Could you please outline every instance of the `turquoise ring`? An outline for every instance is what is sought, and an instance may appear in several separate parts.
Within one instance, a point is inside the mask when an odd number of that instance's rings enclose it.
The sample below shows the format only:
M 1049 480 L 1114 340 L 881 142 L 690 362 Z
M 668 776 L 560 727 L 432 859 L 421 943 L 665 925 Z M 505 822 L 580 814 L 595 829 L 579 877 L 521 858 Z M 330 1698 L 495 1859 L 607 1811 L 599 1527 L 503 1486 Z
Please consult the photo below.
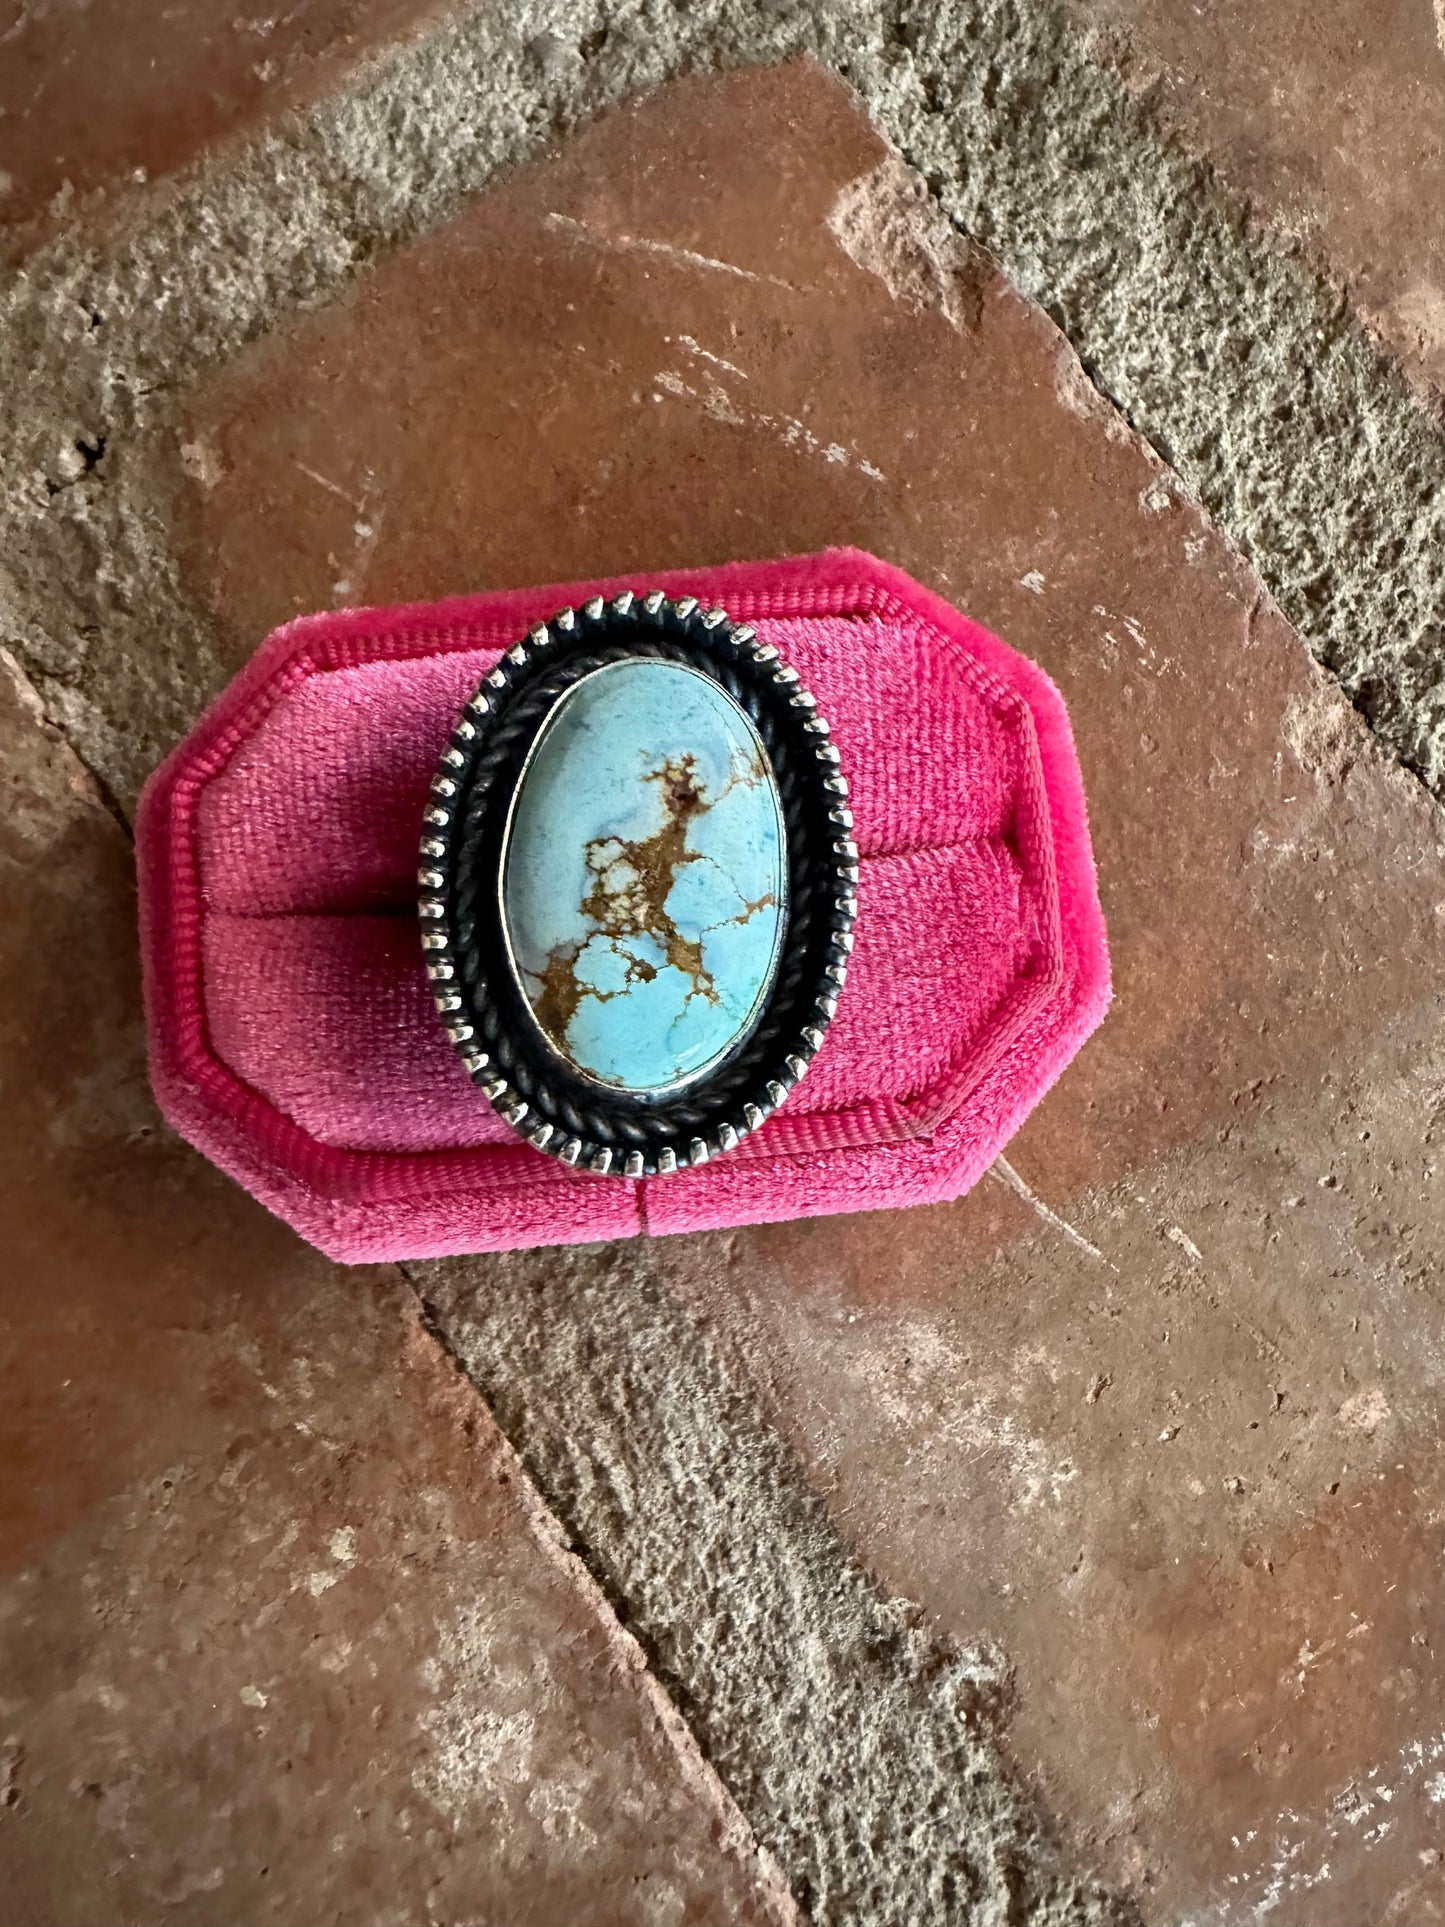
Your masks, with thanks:
M 559 612 L 506 650 L 459 715 L 425 809 L 419 879 L 423 961 L 438 1010 L 465 1068 L 495 1109 L 532 1147 L 582 1171 L 634 1179 L 675 1173 L 732 1151 L 789 1097 L 821 1046 L 847 975 L 857 909 L 858 856 L 839 753 L 815 701 L 777 651 L 724 611 L 655 591 L 630 590 Z

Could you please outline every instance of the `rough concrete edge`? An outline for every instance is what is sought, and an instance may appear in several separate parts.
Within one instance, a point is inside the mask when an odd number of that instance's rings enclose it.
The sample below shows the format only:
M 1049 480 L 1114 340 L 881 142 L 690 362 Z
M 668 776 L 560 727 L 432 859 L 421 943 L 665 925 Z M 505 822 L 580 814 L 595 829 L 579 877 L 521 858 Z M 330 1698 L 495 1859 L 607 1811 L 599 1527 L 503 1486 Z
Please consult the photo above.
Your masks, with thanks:
M 522 1513 L 529 1533 L 540 1554 L 604 1625 L 629 1679 L 674 1752 L 685 1778 L 714 1822 L 713 1840 L 718 1849 L 750 1873 L 761 1896 L 775 1905 L 780 1922 L 801 1927 L 803 1920 L 783 1872 L 772 1853 L 760 1842 L 654 1670 L 638 1638 L 624 1623 L 584 1559 L 575 1551 L 562 1524 L 534 1482 L 514 1444 L 500 1428 L 405 1265 L 395 1268 L 410 1296 L 410 1314 L 419 1335 L 438 1364 L 485 1419 L 488 1455 L 509 1472 L 512 1494 Z
M 1134 1906 L 1073 1866 L 1056 1823 L 1004 1738 L 1012 1683 L 999 1654 L 953 1643 L 912 1603 L 892 1595 L 859 1563 L 792 1453 L 762 1413 L 734 1344 L 677 1300 L 654 1246 L 634 1244 L 405 1265 L 428 1322 L 478 1389 L 608 1598 L 638 1638 L 650 1664 L 817 1927 L 910 1927 L 921 1919 L 993 1925 L 1024 1918 L 1034 1927 L 1129 1927 Z
M 0 379 L 20 403 L 0 427 L 0 611 L 51 711 L 123 800 L 225 672 L 215 636 L 178 579 L 148 449 L 173 427 L 185 389 L 200 371 L 291 314 L 334 296 L 370 261 L 432 223 L 560 130 L 682 71 L 812 54 L 849 80 L 946 209 L 1062 327 L 1091 376 L 1209 509 L 1398 756 L 1439 794 L 1445 791 L 1445 590 L 1433 561 L 1445 536 L 1445 432 L 1305 255 L 1258 233 L 1244 204 L 1150 124 L 1148 104 L 1087 56 L 1060 0 L 846 0 L 817 16 L 791 0 L 535 0 L 510 18 L 485 5 L 366 64 L 353 93 L 322 104 L 136 204 L 129 233 L 106 252 L 69 236 L 37 255 L 0 295 Z
M 405 1295 L 405 1320 L 434 1363 L 465 1403 L 482 1416 L 485 1460 L 508 1473 L 510 1494 L 540 1555 L 603 1626 L 620 1669 L 670 1746 L 683 1776 L 712 1824 L 710 1836 L 717 1851 L 734 1862 L 784 1927 L 801 1927 L 803 1919 L 778 1861 L 759 1840 L 658 1676 L 636 1635 L 627 1628 L 584 1559 L 574 1550 L 558 1517 L 551 1511 L 515 1447 L 499 1426 L 405 1267 L 389 1267 Z M 133 839 L 128 823 L 47 712 L 42 697 L 12 652 L 0 643 L 0 675 L 18 707 L 56 758 L 56 771 L 81 806 L 93 812 L 101 828 L 107 818 L 130 845 Z
M 1240 203 L 1151 131 L 1144 107 L 1080 55 L 1055 0 L 989 0 L 932 9 L 891 0 L 849 0 L 821 19 L 783 0 L 762 13 L 738 0 L 700 0 L 683 10 L 656 0 L 543 0 L 510 22 L 479 10 L 376 65 L 354 95 L 324 105 L 146 202 L 131 233 L 107 252 L 62 240 L 0 295 L 0 374 L 17 404 L 0 428 L 0 610 L 52 717 L 124 796 L 225 674 L 219 642 L 180 584 L 150 457 L 159 437 L 173 432 L 190 381 L 293 313 L 338 295 L 363 268 L 596 109 L 689 69 L 812 53 L 858 87 L 881 126 L 927 176 L 938 204 L 1048 310 L 1078 348 L 1091 375 L 1199 493 L 1402 756 L 1440 789 L 1439 604 L 1429 559 L 1445 509 L 1445 448 L 1437 426 L 1306 259 L 1262 244 Z M 474 1351 L 466 1375 L 514 1404 L 514 1437 L 534 1440 L 521 1347 L 507 1386 Z M 771 1817 L 807 1859 L 806 1825 L 830 1820 L 818 1805 Z M 887 1918 L 915 1919 L 924 1869 L 894 1882 Z M 614 1548 L 611 1589 L 624 1606 L 640 1603 L 625 1548 Z M 862 1583 L 836 1545 L 820 1570 L 834 1587 Z M 680 1332 L 684 1378 L 706 1366 L 701 1339 Z M 923 1639 L 908 1668 L 949 1664 Z M 548 1452 L 581 1449 L 553 1425 Z M 686 1709 L 702 1729 L 710 1713 L 697 1693 Z M 719 1731 L 719 1753 L 742 1742 Z
M 20 708 L 29 714 L 46 739 L 59 748 L 73 765 L 72 784 L 94 807 L 108 814 L 129 844 L 133 846 L 134 834 L 129 818 L 103 779 L 87 764 L 62 726 L 47 711 L 42 695 L 13 651 L 0 641 L 0 672 L 9 682 Z
M 1009 15 L 1015 35 L 1006 53 L 980 48 L 974 61 L 952 11 L 904 31 L 927 98 L 900 100 L 893 119 L 902 147 L 928 175 L 950 217 L 998 255 L 1011 278 L 1049 313 L 1073 344 L 1089 377 L 1174 470 L 1248 559 L 1314 652 L 1337 676 L 1396 755 L 1439 794 L 1445 786 L 1445 596 L 1433 561 L 1445 523 L 1445 439 L 1438 411 L 1377 345 L 1299 238 L 1255 218 L 1249 203 L 1157 127 L 1151 103 L 1087 56 L 1108 41 L 1083 37 L 1048 0 L 1002 1 L 984 11 Z M 960 144 L 959 126 L 978 137 Z

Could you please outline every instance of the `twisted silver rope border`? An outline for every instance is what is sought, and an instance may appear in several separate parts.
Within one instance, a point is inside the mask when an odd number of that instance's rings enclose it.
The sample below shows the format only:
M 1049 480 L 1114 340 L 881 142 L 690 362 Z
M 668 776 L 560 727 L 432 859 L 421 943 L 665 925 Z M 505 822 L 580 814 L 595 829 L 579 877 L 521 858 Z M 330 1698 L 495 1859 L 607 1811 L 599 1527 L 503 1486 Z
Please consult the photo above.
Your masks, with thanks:
M 470 1076 L 500 1116 L 531 1146 L 574 1168 L 635 1179 L 693 1168 L 734 1149 L 784 1102 L 817 1055 L 846 979 L 856 919 L 858 860 L 846 781 L 828 725 L 791 666 L 719 607 L 703 611 L 695 598 L 625 590 L 608 602 L 599 597 L 561 611 L 508 649 L 469 700 L 452 731 L 425 811 L 419 876 L 424 965 L 439 1012 Z M 778 788 L 788 851 L 789 899 L 781 962 L 760 1017 L 721 1065 L 668 1100 L 600 1092 L 573 1073 L 561 1054 L 506 1011 L 515 986 L 488 978 L 489 878 L 479 873 L 480 842 L 494 831 L 511 791 L 495 796 L 498 782 L 515 782 L 528 747 L 566 689 L 602 662 L 629 656 L 677 660 L 701 669 L 738 701 L 759 730 Z

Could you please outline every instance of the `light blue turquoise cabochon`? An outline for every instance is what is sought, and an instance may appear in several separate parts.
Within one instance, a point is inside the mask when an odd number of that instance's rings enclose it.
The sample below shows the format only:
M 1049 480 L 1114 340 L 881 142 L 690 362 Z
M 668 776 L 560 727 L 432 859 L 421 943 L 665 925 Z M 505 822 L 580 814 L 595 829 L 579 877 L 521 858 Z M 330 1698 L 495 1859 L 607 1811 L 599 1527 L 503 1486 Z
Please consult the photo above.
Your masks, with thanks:
M 777 964 L 785 909 L 784 833 L 774 775 L 751 718 L 715 682 L 686 665 L 639 657 L 596 669 L 562 698 L 544 726 L 516 794 L 502 860 L 502 912 L 521 986 L 543 1033 L 580 1071 L 605 1085 L 640 1093 L 662 1091 L 702 1075 L 722 1058 L 755 1022 Z

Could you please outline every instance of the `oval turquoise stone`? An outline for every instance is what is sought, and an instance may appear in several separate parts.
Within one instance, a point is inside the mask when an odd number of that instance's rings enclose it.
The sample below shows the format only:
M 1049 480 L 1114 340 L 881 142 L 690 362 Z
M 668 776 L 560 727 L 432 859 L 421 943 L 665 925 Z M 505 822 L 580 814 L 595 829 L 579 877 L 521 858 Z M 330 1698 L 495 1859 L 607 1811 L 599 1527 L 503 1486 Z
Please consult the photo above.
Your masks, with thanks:
M 773 772 L 753 723 L 723 689 L 686 665 L 640 658 L 610 664 L 583 678 L 555 707 L 540 733 L 515 795 L 502 856 L 502 913 L 518 979 L 542 1033 L 580 1072 L 602 1084 L 637 1093 L 657 1093 L 700 1076 L 720 1061 L 755 1023 L 774 973 L 782 935 L 785 891 L 784 829 Z

